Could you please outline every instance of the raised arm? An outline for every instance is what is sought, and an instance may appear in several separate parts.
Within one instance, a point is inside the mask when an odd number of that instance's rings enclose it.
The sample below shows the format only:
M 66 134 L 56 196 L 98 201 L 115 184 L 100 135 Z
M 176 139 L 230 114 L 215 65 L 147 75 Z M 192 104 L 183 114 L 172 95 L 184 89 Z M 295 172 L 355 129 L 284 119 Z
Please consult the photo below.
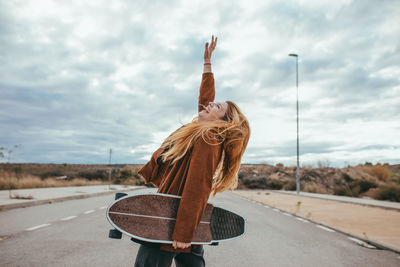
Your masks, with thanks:
M 208 102 L 213 102 L 215 98 L 215 86 L 214 77 L 212 72 L 206 72 L 208 73 L 203 73 L 200 87 L 200 91 L 198 107 L 198 112 L 202 111 L 210 103 Z
M 215 98 L 215 84 L 211 66 L 211 58 L 212 54 L 215 49 L 217 42 L 218 38 L 216 37 L 214 41 L 214 36 L 212 36 L 211 43 L 209 47 L 208 41 L 205 45 L 204 60 L 204 66 L 201 85 L 200 86 L 200 92 L 199 99 L 198 112 L 202 111 L 207 105 L 208 107 L 209 102 L 213 102 Z

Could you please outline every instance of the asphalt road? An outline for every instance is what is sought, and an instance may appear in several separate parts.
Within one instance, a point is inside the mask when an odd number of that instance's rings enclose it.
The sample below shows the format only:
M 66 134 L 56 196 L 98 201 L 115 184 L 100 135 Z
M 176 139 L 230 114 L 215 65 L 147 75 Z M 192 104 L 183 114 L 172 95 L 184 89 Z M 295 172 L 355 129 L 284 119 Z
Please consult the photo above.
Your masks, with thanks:
M 105 217 L 106 208 L 113 200 L 113 196 L 109 195 L 17 209 L 0 212 L 0 266 L 133 266 L 139 245 L 131 241 L 126 236 L 119 240 L 108 239 L 108 232 L 110 225 Z M 247 221 L 247 231 L 243 237 L 221 243 L 217 246 L 204 246 L 207 266 L 245 267 L 256 266 L 391 266 L 400 266 L 400 255 L 389 251 L 365 248 L 357 244 L 341 233 L 328 231 L 315 225 L 248 200 L 230 192 L 217 195 L 211 202 L 215 205 L 231 210 L 244 216 Z M 134 192 L 144 191 L 148 192 L 152 189 L 142 189 Z

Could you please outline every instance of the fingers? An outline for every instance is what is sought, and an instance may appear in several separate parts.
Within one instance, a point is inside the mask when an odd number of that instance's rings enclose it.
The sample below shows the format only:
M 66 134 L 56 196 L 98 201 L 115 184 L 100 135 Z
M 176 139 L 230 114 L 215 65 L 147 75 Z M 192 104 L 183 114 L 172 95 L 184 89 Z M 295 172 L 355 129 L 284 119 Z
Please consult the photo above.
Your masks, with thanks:
M 210 50 L 214 50 L 216 46 L 217 40 L 219 38 L 216 37 L 214 41 L 214 35 L 212 35 L 212 41 L 210 46 Z
M 208 58 L 209 59 L 211 57 L 212 53 L 214 50 L 216 46 L 218 38 L 216 36 L 214 40 L 214 35 L 212 35 L 212 38 L 211 43 L 210 45 L 207 41 L 206 43 L 205 46 L 204 58 Z
M 187 243 L 179 242 L 174 240 L 172 245 L 175 249 L 180 248 L 184 249 L 185 248 L 189 247 L 191 244 L 192 243 Z

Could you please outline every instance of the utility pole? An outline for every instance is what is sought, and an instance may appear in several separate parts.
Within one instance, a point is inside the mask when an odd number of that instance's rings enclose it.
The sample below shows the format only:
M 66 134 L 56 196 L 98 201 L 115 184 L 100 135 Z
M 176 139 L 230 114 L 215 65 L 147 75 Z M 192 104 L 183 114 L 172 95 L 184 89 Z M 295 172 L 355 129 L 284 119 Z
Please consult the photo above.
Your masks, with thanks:
M 300 188 L 300 179 L 299 160 L 299 125 L 298 106 L 298 55 L 296 54 L 290 54 L 288 55 L 296 58 L 296 103 L 297 121 L 297 159 L 296 178 L 296 188 L 297 194 L 299 194 Z
M 111 162 L 112 150 L 110 147 L 109 154 L 109 190 L 111 190 L 111 169 L 112 171 L 111 166 Z

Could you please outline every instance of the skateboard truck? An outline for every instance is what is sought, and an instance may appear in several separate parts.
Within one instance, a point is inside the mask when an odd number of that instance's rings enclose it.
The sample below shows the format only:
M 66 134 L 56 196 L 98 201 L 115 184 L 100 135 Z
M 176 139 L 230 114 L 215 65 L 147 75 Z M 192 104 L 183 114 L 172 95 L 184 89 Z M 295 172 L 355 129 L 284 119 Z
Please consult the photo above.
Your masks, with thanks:
M 116 229 L 113 229 L 109 230 L 109 238 L 117 239 L 121 239 L 122 237 L 122 233 Z M 115 194 L 115 200 L 116 200 L 129 194 L 124 193 L 121 193 L 119 192 Z

